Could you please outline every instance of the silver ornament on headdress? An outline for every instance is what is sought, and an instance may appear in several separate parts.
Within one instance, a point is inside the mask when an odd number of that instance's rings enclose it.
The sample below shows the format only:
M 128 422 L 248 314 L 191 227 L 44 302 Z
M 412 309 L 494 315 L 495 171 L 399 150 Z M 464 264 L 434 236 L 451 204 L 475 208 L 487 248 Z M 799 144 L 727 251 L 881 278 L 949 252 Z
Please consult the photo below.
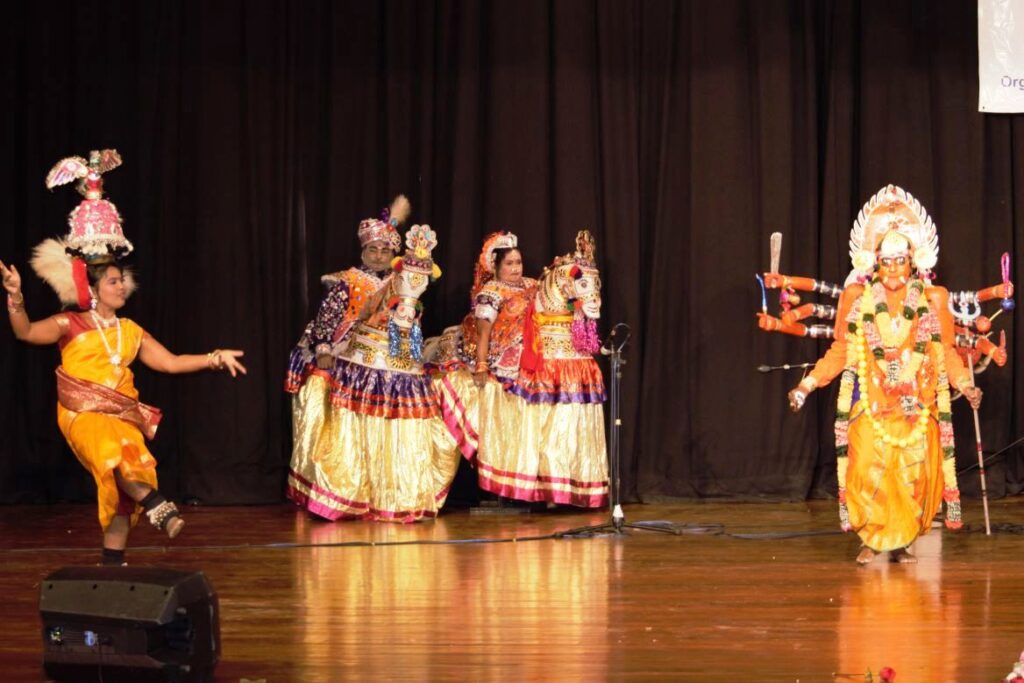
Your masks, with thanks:
M 880 190 L 865 203 L 852 227 L 849 241 L 850 253 L 853 269 L 846 281 L 847 286 L 860 277 L 870 274 L 875 262 L 875 253 L 881 241 L 889 231 L 895 231 L 906 238 L 911 246 L 915 266 L 921 271 L 929 271 L 936 265 L 939 248 L 936 225 L 918 200 L 910 193 L 897 186 L 890 184 Z

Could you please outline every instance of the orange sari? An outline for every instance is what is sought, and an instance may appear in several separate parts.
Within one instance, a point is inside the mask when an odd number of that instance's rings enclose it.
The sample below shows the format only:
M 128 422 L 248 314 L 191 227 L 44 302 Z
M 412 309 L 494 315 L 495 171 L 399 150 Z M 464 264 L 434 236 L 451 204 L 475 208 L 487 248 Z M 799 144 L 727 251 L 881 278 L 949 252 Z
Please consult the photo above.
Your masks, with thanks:
M 85 411 L 78 412 L 58 402 L 57 413 L 59 428 L 79 461 L 92 475 L 97 486 L 98 515 L 101 526 L 105 531 L 116 514 L 130 514 L 133 525 L 137 520 L 140 508 L 117 487 L 114 474 L 116 468 L 125 479 L 140 482 L 157 489 L 156 461 L 146 446 L 144 437 L 138 426 L 109 414 Z M 130 319 L 120 319 L 122 338 L 119 365 L 112 364 L 100 335 L 104 335 L 109 349 L 117 351 L 117 328 L 93 329 L 89 318 L 85 315 L 70 313 L 65 315 L 64 335 L 59 342 L 63 371 L 72 378 L 100 385 L 136 401 L 138 397 L 129 365 L 136 359 L 145 331 Z

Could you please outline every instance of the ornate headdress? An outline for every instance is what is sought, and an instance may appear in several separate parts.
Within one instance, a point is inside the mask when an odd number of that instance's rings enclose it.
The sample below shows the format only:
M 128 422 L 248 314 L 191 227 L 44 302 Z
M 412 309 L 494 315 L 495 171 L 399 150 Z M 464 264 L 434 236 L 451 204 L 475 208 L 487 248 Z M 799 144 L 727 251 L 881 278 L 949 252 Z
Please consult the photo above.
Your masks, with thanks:
M 500 249 L 512 249 L 517 248 L 518 239 L 516 235 L 508 231 L 503 230 L 489 235 L 485 240 L 478 259 L 478 266 L 484 271 L 492 275 L 495 275 L 495 252 Z
M 433 280 L 440 278 L 441 270 L 432 260 L 432 252 L 438 242 L 435 232 L 427 225 L 415 225 L 406 233 L 406 250 L 403 256 L 395 258 L 392 262 L 392 268 L 397 272 L 404 270 L 419 272 L 429 275 Z
M 474 268 L 474 281 L 471 293 L 471 300 L 475 298 L 482 286 L 495 277 L 495 252 L 500 249 L 513 249 L 518 248 L 518 239 L 516 235 L 508 231 L 504 230 L 492 233 L 486 237 Z
M 361 247 L 365 247 L 369 242 L 382 241 L 387 243 L 395 253 L 401 248 L 401 237 L 396 228 L 406 221 L 411 211 L 411 205 L 408 199 L 403 195 L 398 195 L 393 201 L 390 207 L 384 209 L 380 218 L 367 218 L 360 222 L 358 229 L 358 235 Z
M 879 249 L 887 256 L 909 254 L 919 272 L 926 274 L 936 265 L 939 248 L 936 226 L 919 201 L 900 187 L 888 185 L 877 192 L 863 207 L 852 227 L 849 244 L 853 270 L 847 279 L 846 284 L 871 274 Z
M 576 250 L 573 259 L 576 263 L 582 267 L 596 268 L 595 252 L 596 250 L 596 243 L 592 235 L 588 230 L 585 229 L 578 232 L 576 239 Z
M 589 230 L 585 229 L 578 232 L 576 238 L 576 250 L 561 256 L 557 256 L 545 270 L 552 269 L 572 263 L 582 269 L 597 269 L 595 253 L 597 244 Z M 580 277 L 577 273 L 573 277 Z
M 58 162 L 46 176 L 47 189 L 79 180 L 77 190 L 86 198 L 68 215 L 69 233 L 62 239 L 46 239 L 35 248 L 31 264 L 36 273 L 54 289 L 62 303 L 89 309 L 91 299 L 86 272 L 86 264 L 112 263 L 133 251 L 133 245 L 123 234 L 121 217 L 115 205 L 103 197 L 103 174 L 121 165 L 122 161 L 117 150 L 90 151 L 88 162 L 80 157 L 68 157 Z M 135 290 L 135 281 L 126 270 L 125 279 L 128 296 Z

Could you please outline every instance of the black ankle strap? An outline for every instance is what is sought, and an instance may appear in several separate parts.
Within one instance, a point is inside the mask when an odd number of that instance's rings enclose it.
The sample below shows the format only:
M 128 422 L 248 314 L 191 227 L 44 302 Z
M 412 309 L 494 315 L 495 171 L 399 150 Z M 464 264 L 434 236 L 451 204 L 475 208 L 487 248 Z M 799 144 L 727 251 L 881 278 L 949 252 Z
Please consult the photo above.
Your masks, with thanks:
M 123 564 L 125 555 L 124 549 L 113 549 L 104 547 L 102 551 L 102 566 L 119 566 Z
M 167 500 L 158 490 L 154 489 L 142 499 L 138 502 L 147 513 Z

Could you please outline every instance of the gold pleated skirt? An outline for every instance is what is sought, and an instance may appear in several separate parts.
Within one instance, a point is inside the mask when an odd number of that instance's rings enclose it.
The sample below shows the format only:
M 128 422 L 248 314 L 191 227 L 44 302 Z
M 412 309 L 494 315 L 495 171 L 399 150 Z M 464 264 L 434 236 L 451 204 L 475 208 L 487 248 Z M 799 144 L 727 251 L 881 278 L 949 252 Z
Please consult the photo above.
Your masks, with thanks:
M 457 370 L 433 379 L 440 396 L 445 420 L 462 453 L 477 466 L 479 486 L 485 490 L 507 498 L 533 502 L 547 502 L 593 508 L 607 505 L 608 473 L 603 408 L 600 403 L 530 403 L 519 396 L 505 390 L 498 381 L 491 378 L 482 389 L 476 388 L 471 374 L 465 370 Z
M 293 399 L 293 453 L 288 480 L 288 497 L 309 511 L 328 520 L 349 519 L 372 519 L 386 521 L 409 522 L 436 516 L 446 499 L 458 465 L 459 456 L 456 444 L 439 416 L 427 418 L 388 418 L 362 414 L 331 404 L 329 379 L 313 373 Z

